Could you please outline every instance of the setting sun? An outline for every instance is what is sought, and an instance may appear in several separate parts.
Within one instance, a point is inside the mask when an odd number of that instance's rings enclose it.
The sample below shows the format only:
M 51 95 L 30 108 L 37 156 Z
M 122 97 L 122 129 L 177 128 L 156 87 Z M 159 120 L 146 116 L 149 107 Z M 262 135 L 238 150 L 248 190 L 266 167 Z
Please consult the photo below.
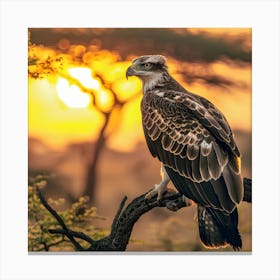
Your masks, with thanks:
M 98 90 L 100 88 L 100 84 L 99 81 L 98 81 L 92 77 L 92 73 L 91 69 L 83 67 L 77 67 L 73 68 L 70 68 L 68 71 L 70 75 L 74 78 L 78 79 L 82 84 L 84 86 L 90 89 Z
M 70 85 L 68 81 L 67 80 L 63 78 L 59 78 L 56 87 L 58 96 L 63 103 L 69 107 L 74 108 L 83 108 L 88 106 L 91 100 L 91 98 L 88 94 L 81 92 L 79 88 L 78 87 L 74 85 Z
M 72 85 L 67 79 L 63 78 L 59 78 L 57 82 L 57 86 L 56 87 L 58 96 L 62 102 L 66 105 L 71 108 L 83 108 L 88 106 L 91 100 L 90 95 L 81 91 L 78 86 Z M 69 67 L 68 72 L 72 78 L 77 79 L 78 82 L 88 89 L 93 90 L 97 90 L 100 88 L 100 84 L 97 80 L 92 77 L 91 69 L 83 67 L 75 67 L 70 69 Z

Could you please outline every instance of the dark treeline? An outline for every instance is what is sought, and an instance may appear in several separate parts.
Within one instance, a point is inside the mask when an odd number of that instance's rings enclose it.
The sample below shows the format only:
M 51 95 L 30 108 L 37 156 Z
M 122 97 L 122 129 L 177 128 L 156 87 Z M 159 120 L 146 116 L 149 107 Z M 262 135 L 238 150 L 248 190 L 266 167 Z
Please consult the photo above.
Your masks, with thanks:
M 235 37 L 225 36 L 213 37 L 204 32 L 196 33 L 176 29 L 162 28 L 123 28 L 107 29 L 93 28 L 81 29 L 65 28 L 61 29 L 43 28 L 31 28 L 31 42 L 35 44 L 40 44 L 51 47 L 57 47 L 62 38 L 68 40 L 70 44 L 81 44 L 87 46 L 92 44 L 96 44 L 101 48 L 111 51 L 115 51 L 124 59 L 132 55 L 138 56 L 139 55 L 154 53 L 160 53 L 163 55 L 171 56 L 177 60 L 189 62 L 202 62 L 209 63 L 223 58 L 227 58 L 236 62 L 251 63 L 251 50 L 244 48 L 245 39 L 249 39 L 243 36 Z

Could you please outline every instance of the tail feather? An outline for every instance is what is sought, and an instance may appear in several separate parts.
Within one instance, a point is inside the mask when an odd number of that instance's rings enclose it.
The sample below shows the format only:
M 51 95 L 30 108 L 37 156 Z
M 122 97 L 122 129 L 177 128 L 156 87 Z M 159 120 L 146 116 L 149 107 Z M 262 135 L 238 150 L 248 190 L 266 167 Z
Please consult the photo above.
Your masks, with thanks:
M 238 213 L 236 208 L 232 213 L 228 214 L 224 212 L 210 208 L 198 206 L 198 218 L 199 232 L 202 243 L 207 247 L 215 248 L 226 247 L 228 244 L 231 245 L 234 250 L 240 250 L 242 247 L 242 241 L 237 227 L 238 223 Z

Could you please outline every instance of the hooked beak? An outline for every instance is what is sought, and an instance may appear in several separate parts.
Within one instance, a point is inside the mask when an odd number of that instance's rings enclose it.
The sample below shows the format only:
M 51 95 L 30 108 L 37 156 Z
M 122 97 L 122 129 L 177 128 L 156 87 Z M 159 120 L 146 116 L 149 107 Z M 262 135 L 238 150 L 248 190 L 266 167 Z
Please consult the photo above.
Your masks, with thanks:
M 129 76 L 134 76 L 136 73 L 132 66 L 129 66 L 127 69 L 126 74 L 126 78 L 127 80 Z

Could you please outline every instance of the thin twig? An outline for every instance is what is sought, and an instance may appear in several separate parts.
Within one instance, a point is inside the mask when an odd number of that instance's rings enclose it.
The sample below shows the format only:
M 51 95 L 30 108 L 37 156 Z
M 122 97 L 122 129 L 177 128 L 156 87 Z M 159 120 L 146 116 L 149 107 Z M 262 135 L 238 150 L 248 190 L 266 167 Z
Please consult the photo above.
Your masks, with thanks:
M 36 191 L 39 198 L 44 207 L 48 210 L 57 221 L 62 228 L 65 232 L 65 234 L 73 244 L 75 246 L 76 250 L 80 251 L 84 250 L 83 248 L 74 238 L 69 232 L 69 230 L 63 220 L 53 208 L 48 204 L 39 188 L 36 188 Z
M 82 232 L 72 231 L 74 230 L 69 230 L 69 228 L 66 232 L 64 229 L 48 229 L 49 233 L 54 234 L 62 234 L 67 236 L 67 234 L 71 235 L 72 236 L 86 241 L 91 244 L 97 242 L 94 240 L 90 237 Z

